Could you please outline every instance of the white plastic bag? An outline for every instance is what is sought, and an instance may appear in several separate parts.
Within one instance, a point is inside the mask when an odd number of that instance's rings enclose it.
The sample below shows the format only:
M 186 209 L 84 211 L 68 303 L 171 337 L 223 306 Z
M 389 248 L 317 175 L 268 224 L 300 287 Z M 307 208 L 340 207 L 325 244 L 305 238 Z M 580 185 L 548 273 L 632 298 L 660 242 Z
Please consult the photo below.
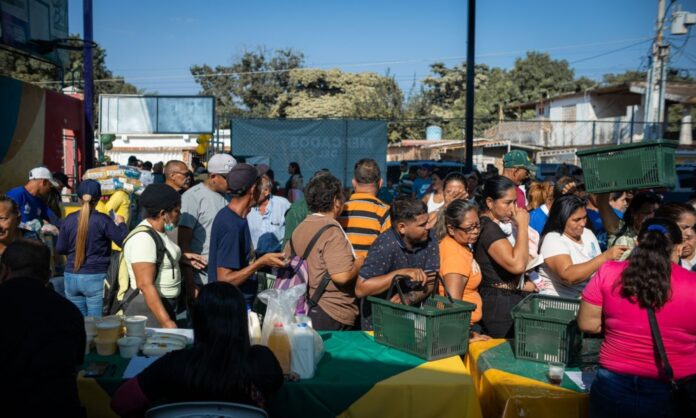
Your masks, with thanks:
M 268 339 L 275 323 L 283 323 L 284 327 L 289 327 L 293 322 L 296 306 L 301 297 L 306 293 L 306 285 L 299 285 L 285 290 L 277 289 L 268 289 L 258 294 L 258 298 L 268 306 L 264 318 L 262 329 L 261 344 L 267 345 Z

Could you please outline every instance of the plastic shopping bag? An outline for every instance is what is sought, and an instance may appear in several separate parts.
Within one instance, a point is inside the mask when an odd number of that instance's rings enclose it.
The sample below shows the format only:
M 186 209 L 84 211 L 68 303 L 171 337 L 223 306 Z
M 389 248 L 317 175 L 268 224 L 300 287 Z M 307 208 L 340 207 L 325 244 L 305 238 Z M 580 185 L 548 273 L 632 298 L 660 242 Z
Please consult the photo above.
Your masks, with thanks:
M 268 306 L 264 317 L 262 329 L 261 344 L 267 345 L 268 339 L 275 323 L 282 323 L 286 328 L 293 323 L 295 314 L 295 308 L 298 302 L 304 295 L 306 291 L 306 285 L 298 285 L 285 290 L 279 289 L 268 289 L 258 294 L 258 298 Z

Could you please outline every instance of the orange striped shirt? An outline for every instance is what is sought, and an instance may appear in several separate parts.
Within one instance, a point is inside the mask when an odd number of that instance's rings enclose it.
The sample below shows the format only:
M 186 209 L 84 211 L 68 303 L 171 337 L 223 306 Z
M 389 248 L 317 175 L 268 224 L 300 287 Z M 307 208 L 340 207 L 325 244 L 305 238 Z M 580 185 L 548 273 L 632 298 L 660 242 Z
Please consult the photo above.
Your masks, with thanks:
M 338 219 L 345 231 L 358 257 L 366 257 L 369 249 L 378 236 L 383 232 L 387 231 L 391 226 L 391 222 L 389 212 L 389 206 L 371 194 L 365 193 L 354 193 L 344 205 L 343 211 Z

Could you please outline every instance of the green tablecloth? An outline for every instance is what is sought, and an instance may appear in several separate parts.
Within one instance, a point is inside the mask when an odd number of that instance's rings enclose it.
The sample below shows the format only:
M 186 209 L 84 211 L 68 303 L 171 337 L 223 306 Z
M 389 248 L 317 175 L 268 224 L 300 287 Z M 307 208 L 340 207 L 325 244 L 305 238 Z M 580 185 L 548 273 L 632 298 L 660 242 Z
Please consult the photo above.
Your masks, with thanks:
M 357 332 L 320 332 L 326 348 L 313 379 L 285 383 L 280 391 L 269 400 L 268 407 L 272 416 L 283 417 L 353 417 L 375 415 L 374 411 L 390 406 L 380 418 L 411 416 L 415 417 L 426 416 L 440 417 L 461 416 L 480 417 L 480 410 L 471 379 L 459 356 L 428 363 L 417 357 L 376 343 L 371 335 Z M 81 396 L 90 416 L 110 416 L 109 399 L 123 382 L 122 375 L 130 361 L 117 355 L 102 357 L 93 352 L 87 356 L 83 368 L 93 362 L 106 362 L 111 366 L 104 375 L 96 379 L 79 378 L 78 385 Z

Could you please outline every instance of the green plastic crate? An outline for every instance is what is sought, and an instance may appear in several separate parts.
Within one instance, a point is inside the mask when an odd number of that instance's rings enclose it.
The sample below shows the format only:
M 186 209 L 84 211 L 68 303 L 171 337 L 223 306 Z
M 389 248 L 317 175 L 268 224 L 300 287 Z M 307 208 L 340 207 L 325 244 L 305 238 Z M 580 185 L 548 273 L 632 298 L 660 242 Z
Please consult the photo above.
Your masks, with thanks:
M 675 154 L 678 145 L 676 141 L 666 140 L 657 140 L 578 151 L 577 155 L 580 159 L 587 191 L 593 193 L 601 193 L 626 190 L 652 188 L 673 188 L 676 183 Z
M 512 309 L 515 332 L 515 356 L 519 359 L 525 359 L 540 362 L 560 362 L 568 364 L 574 356 L 580 353 L 582 346 L 582 337 L 576 322 L 577 313 L 580 305 L 579 300 L 534 294 L 530 294 Z
M 382 344 L 404 351 L 429 361 L 453 356 L 466 354 L 470 335 L 470 327 L 471 315 L 477 306 L 471 303 L 455 300 L 451 302 L 447 297 L 433 296 L 424 301 L 422 308 L 393 303 L 384 299 L 373 297 L 367 297 L 372 304 L 372 316 L 375 341 Z

